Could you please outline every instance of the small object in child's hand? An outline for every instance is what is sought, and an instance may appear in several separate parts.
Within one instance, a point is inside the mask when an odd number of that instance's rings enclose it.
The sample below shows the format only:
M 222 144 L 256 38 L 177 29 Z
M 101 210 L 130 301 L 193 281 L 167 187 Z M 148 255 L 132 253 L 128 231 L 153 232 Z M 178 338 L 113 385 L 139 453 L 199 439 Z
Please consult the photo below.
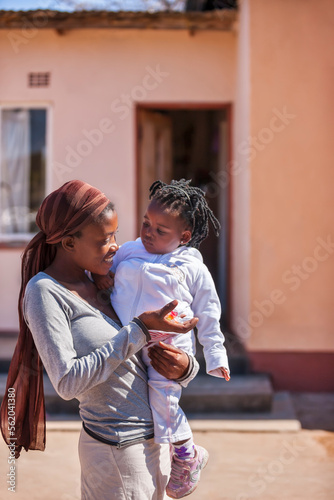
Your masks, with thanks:
M 166 319 L 169 321 L 173 321 L 173 320 L 179 323 L 183 323 L 182 318 L 178 317 L 178 313 L 176 311 L 172 310 L 169 314 L 165 316 L 165 320 Z

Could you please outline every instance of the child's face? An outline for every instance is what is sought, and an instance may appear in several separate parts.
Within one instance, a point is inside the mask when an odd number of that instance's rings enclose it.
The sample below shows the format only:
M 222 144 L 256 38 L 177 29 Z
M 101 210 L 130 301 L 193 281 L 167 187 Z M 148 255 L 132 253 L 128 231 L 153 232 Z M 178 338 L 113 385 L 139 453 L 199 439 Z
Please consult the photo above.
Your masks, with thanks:
M 147 252 L 157 254 L 164 254 L 169 253 L 176 249 L 181 244 L 185 244 L 191 239 L 191 231 L 187 230 L 185 221 L 178 214 L 169 212 L 163 209 L 154 199 L 149 205 L 145 213 L 140 235 L 144 246 Z

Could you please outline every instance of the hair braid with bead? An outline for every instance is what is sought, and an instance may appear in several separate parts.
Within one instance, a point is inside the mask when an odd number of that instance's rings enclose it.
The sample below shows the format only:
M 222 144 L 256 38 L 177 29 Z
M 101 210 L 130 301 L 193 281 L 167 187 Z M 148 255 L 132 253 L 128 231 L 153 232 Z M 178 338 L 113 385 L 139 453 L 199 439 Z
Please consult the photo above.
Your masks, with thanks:
M 220 224 L 209 207 L 206 200 L 204 191 L 197 187 L 190 186 L 191 180 L 180 179 L 182 180 L 172 180 L 170 184 L 166 184 L 160 180 L 155 181 L 150 188 L 150 199 L 154 200 L 172 212 L 176 212 L 185 220 L 192 232 L 192 237 L 186 246 L 198 248 L 203 240 L 209 235 L 209 222 L 211 224 L 217 237 L 219 234 Z

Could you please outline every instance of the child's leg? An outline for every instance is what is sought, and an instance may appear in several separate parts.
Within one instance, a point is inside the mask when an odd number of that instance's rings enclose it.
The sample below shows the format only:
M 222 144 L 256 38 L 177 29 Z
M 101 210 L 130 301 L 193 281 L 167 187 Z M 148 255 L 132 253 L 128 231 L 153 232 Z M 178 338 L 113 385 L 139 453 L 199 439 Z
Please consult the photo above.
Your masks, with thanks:
M 202 447 L 194 444 L 192 434 L 190 439 L 172 443 L 173 455 L 172 454 L 171 474 L 166 489 L 167 495 L 172 498 L 182 498 L 188 495 L 194 491 L 198 485 L 200 478 L 201 471 L 207 464 L 209 456 L 208 452 Z M 171 338 L 171 343 L 189 354 L 195 355 L 195 339 L 193 335 L 179 335 Z
M 148 347 L 142 348 L 142 358 L 147 366 L 148 374 L 149 400 L 153 416 L 155 440 L 156 443 L 183 444 L 192 437 L 192 432 L 186 417 L 179 405 L 179 401 L 182 388 L 180 384 L 172 380 L 167 379 L 161 375 L 151 366 L 148 354 Z M 184 335 L 170 336 L 163 340 L 167 343 L 178 346 L 181 341 L 183 351 L 192 354 L 193 348 L 193 340 L 189 334 Z
M 181 498 L 191 493 L 197 487 L 200 477 L 201 470 L 206 466 L 209 457 L 208 453 L 204 448 L 194 445 L 192 435 L 191 429 L 184 413 L 179 405 L 179 401 L 181 394 L 181 386 L 176 382 L 166 379 L 156 372 L 149 363 L 149 359 L 147 355 L 146 348 L 144 348 L 142 354 L 143 359 L 146 363 L 148 367 L 148 376 L 149 396 L 150 404 L 153 416 L 155 439 L 156 443 L 170 443 L 173 450 L 171 468 L 171 474 L 166 489 L 167 495 L 172 498 Z M 184 339 L 181 346 L 185 350 Z
M 177 382 L 166 379 L 159 374 L 149 365 L 148 369 L 149 381 L 148 379 L 149 392 L 149 400 L 153 416 L 155 440 L 156 443 L 178 443 L 182 444 L 192 437 L 192 432 L 187 419 L 183 411 L 179 405 L 179 401 L 181 394 L 181 386 Z
M 161 378 L 160 374 L 152 373 L 152 367 L 150 371 L 149 388 L 149 396 L 150 404 L 153 416 L 155 439 L 155 443 L 170 443 L 173 448 L 173 454 L 175 454 L 181 459 L 193 458 L 195 454 L 192 432 L 187 419 L 183 411 L 179 405 L 179 400 L 181 393 L 181 388 L 179 384 L 164 378 L 161 381 L 156 379 Z
M 193 441 L 193 437 L 190 437 L 189 439 L 174 443 L 172 443 L 173 453 L 175 455 L 181 460 L 186 460 L 195 456 L 195 446 Z

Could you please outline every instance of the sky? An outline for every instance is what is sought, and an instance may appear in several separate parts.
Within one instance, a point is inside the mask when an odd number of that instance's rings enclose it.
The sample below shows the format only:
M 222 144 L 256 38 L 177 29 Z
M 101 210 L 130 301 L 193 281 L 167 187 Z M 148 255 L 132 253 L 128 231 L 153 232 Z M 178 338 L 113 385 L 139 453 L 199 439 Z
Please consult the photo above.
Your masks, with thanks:
M 0 0 L 0 9 L 3 10 L 31 10 L 39 8 L 48 8 L 50 4 L 50 0 Z
M 150 0 L 128 0 L 124 1 L 116 0 L 42 0 L 0 0 L 0 10 L 26 10 L 45 9 L 49 9 L 69 11 L 74 10 L 71 6 L 71 4 L 80 4 L 81 8 L 94 8 L 98 9 L 109 8 L 113 10 L 157 10 L 160 1 Z
M 69 6 L 72 2 L 64 2 L 61 0 L 0 0 L 0 10 L 28 10 L 43 9 L 66 10 L 73 10 Z M 81 2 L 82 4 L 87 3 L 92 7 L 101 8 L 105 7 L 109 3 L 118 3 L 116 2 L 107 2 L 107 0 L 87 0 L 87 2 Z

